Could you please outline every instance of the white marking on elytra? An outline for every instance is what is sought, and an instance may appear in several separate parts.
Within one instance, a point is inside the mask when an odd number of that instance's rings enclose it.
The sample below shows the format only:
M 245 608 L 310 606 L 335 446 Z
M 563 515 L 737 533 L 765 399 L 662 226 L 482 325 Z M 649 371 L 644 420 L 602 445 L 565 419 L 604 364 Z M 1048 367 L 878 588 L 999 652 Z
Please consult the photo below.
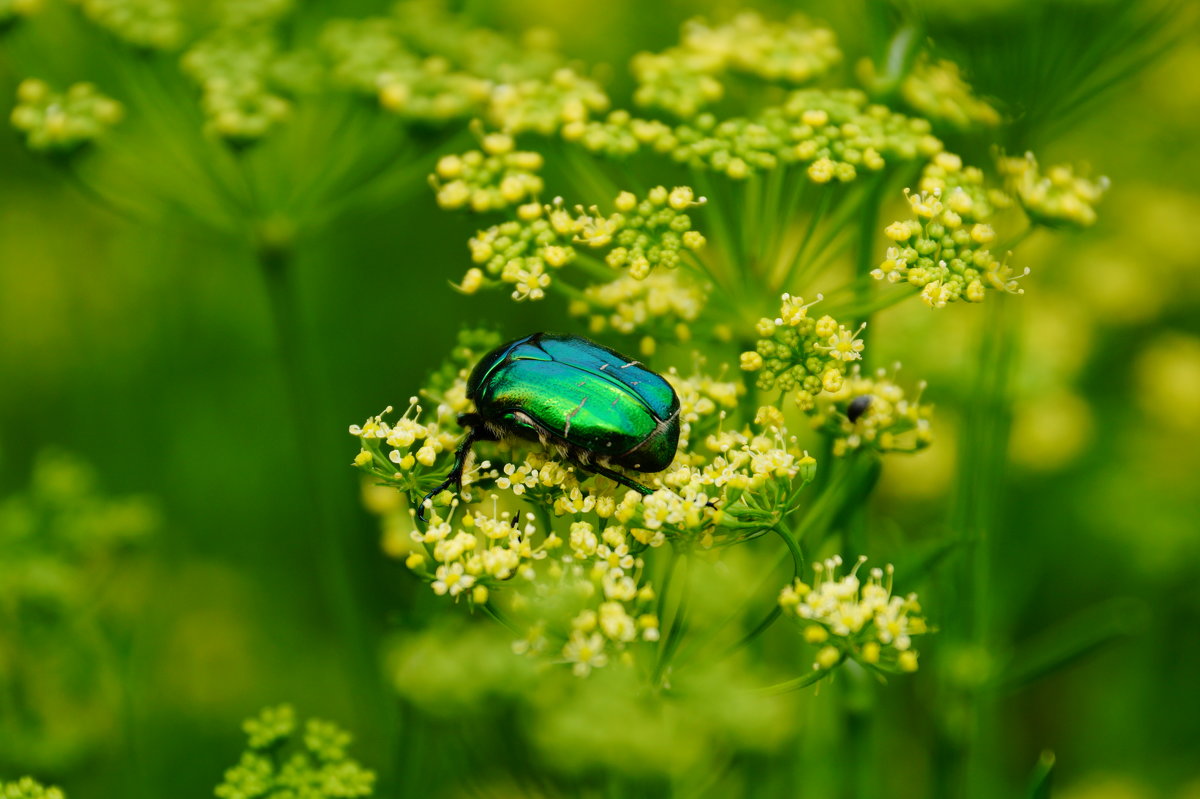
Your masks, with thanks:
M 565 427 L 563 435 L 565 437 L 569 435 L 573 418 L 580 412 L 586 403 L 588 398 L 584 397 L 576 408 L 569 412 L 567 414 L 565 418 Z
M 618 368 L 624 369 L 640 365 L 640 363 L 636 361 L 632 361 L 625 364 Z
M 606 370 L 609 366 L 611 364 L 605 363 L 604 363 L 600 366 L 600 370 L 602 371 Z

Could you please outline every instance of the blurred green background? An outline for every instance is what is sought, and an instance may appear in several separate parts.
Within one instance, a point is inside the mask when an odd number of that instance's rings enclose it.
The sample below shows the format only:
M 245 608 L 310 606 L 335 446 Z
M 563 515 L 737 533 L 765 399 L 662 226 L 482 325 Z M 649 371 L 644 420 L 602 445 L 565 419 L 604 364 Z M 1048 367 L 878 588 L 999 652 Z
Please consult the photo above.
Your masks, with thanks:
M 438 211 L 420 176 L 403 198 L 350 215 L 304 243 L 294 264 L 300 323 L 293 345 L 304 354 L 310 389 L 301 430 L 295 431 L 262 279 L 240 243 L 125 219 L 94 206 L 45 162 L 30 156 L 8 127 L 0 136 L 0 498 L 25 493 L 44 452 L 69 451 L 91 465 L 105 496 L 145 498 L 149 533 L 77 598 L 109 643 L 71 649 L 77 630 L 19 639 L 12 617 L 0 615 L 0 674 L 13 678 L 22 648 L 36 660 L 23 685 L 38 685 L 26 725 L 0 717 L 0 777 L 33 771 L 69 786 L 74 797 L 205 797 L 241 749 L 236 725 L 263 705 L 286 701 L 355 730 L 360 760 L 382 772 L 381 795 L 454 795 L 451 775 L 468 755 L 445 741 L 452 721 L 437 727 L 382 702 L 365 642 L 421 623 L 436 604 L 398 564 L 380 554 L 378 521 L 362 508 L 348 425 L 410 396 L 465 324 L 484 320 L 512 333 L 569 325 L 556 307 L 459 296 L 446 286 L 465 269 L 472 220 Z M 1043 681 L 1004 697 L 991 737 L 1001 771 L 1023 776 L 1044 748 L 1056 752 L 1061 795 L 1082 799 L 1200 796 L 1200 416 L 1200 35 L 1193 27 L 1150 68 L 1114 89 L 1042 146 L 1047 160 L 1086 161 L 1114 182 L 1093 231 L 1044 244 L 1026 288 L 1011 471 L 1000 491 L 994 604 L 1003 638 L 1018 643 L 1118 623 L 1129 634 Z M 930 380 L 939 439 L 929 452 L 889 463 L 878 505 L 895 517 L 943 525 L 955 453 L 955 363 L 929 341 L 971 325 L 959 307 L 936 319 L 919 306 L 887 317 L 874 339 Z M 717 14 L 744 4 L 609 1 L 589 5 L 509 0 L 469 8 L 481 21 L 515 32 L 535 24 L 556 30 L 564 53 L 609 66 L 613 96 L 627 96 L 626 62 L 635 51 L 667 47 L 682 21 L 698 13 Z M 0 107 L 7 116 L 18 80 L 32 74 L 64 80 L 88 79 L 106 55 L 72 46 L 74 17 L 49 14 L 19 51 L 0 50 Z M 359 637 L 339 634 L 321 567 L 320 535 L 342 540 Z M 862 8 L 816 2 L 807 10 L 832 24 L 853 64 Z M 920 796 L 921 766 L 894 760 L 883 750 L 874 767 L 906 774 L 895 795 Z M 311 445 L 320 487 L 305 481 L 298 438 Z M 420 748 L 428 755 L 419 775 L 394 754 Z M 338 4 L 339 14 L 368 13 L 369 3 Z M 22 698 L 9 696 L 4 713 L 20 714 Z

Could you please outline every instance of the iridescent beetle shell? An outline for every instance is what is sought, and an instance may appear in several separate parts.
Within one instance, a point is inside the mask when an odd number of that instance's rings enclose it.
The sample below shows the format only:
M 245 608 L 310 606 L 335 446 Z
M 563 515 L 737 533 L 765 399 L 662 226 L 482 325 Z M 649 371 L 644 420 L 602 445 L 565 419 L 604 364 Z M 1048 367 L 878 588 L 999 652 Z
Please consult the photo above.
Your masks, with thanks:
M 651 490 L 611 469 L 611 465 L 642 472 L 658 472 L 669 466 L 676 453 L 680 432 L 678 395 L 664 378 L 625 356 L 580 336 L 536 333 L 502 345 L 483 357 L 473 370 L 467 382 L 467 396 L 475 402 L 476 412 L 459 417 L 459 423 L 470 430 L 458 450 L 455 466 L 446 480 L 423 500 L 418 512 L 423 518 L 425 502 L 450 485 L 459 483 L 466 456 L 474 442 L 516 436 L 551 446 L 583 468 L 609 477 L 624 485 L 647 494 Z
M 615 351 L 580 337 L 539 333 L 508 343 L 485 356 L 474 369 L 467 383 L 467 396 L 474 400 L 479 416 L 498 431 L 566 448 L 577 460 L 605 459 L 613 465 L 644 472 L 665 470 L 675 456 L 679 437 L 679 401 L 672 387 L 660 376 Z

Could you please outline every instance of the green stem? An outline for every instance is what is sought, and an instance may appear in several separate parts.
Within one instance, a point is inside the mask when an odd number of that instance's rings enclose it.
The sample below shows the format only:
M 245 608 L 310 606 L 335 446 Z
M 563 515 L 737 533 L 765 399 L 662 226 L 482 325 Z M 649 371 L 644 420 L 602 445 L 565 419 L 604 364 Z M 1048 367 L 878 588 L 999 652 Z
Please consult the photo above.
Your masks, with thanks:
M 558 150 L 565 156 L 562 160 L 569 168 L 569 177 L 583 193 L 592 195 L 590 202 L 580 202 L 585 206 L 613 201 L 620 193 L 620 189 L 597 165 L 596 161 L 588 162 L 580 153 L 576 145 L 566 144 Z
M 859 236 L 857 246 L 854 289 L 855 295 L 855 304 L 860 307 L 868 307 L 874 282 L 870 274 L 875 264 L 875 254 L 874 245 L 877 234 L 879 213 L 885 181 L 883 176 L 875 177 L 868 190 L 863 211 L 860 216 Z M 869 325 L 860 335 L 865 344 L 869 344 L 869 338 L 872 332 Z M 862 313 L 854 320 L 858 323 L 869 322 L 870 313 Z
M 800 576 L 805 560 L 802 541 L 811 541 L 810 550 L 819 543 L 815 531 L 825 528 L 841 511 L 845 501 L 856 495 L 860 477 L 856 461 L 846 459 L 838 462 L 842 465 L 836 477 L 829 478 L 828 482 L 797 527 L 799 536 L 783 529 L 782 524 L 778 523 L 770 528 L 783 539 L 793 560 L 795 577 Z M 726 657 L 743 648 L 772 626 L 781 614 L 781 609 L 776 603 L 765 617 L 748 633 L 723 652 Z M 720 625 L 711 634 L 709 638 L 742 615 L 738 614 Z M 700 652 L 707 641 L 693 647 L 692 654 Z M 783 560 L 779 560 L 767 572 L 772 574 Z
M 711 227 L 713 235 L 721 252 L 720 265 L 710 270 L 710 274 L 717 286 L 728 292 L 733 288 L 732 275 L 736 273 L 737 255 L 735 238 L 723 209 L 724 204 L 716 194 L 716 189 L 707 172 L 701 169 L 692 169 L 692 180 L 699 192 L 707 200 L 702 207 Z
M 675 653 L 678 648 L 683 632 L 686 628 L 686 620 L 687 606 L 690 589 L 690 562 L 686 554 L 680 554 L 676 556 L 676 561 L 682 563 L 682 585 L 671 626 L 664 640 L 654 674 L 652 684 L 656 686 L 662 685 L 664 675 L 670 666 Z M 676 564 L 672 563 L 672 572 Z M 664 611 L 666 602 L 662 602 L 663 606 Z M 664 589 L 663 598 L 667 594 Z
M 316 580 L 340 631 L 355 677 L 353 681 L 363 706 L 385 712 L 390 705 L 378 699 L 385 689 L 376 665 L 376 655 L 361 616 L 358 599 L 353 588 L 346 548 L 347 526 L 338 522 L 326 494 L 321 476 L 322 451 L 319 444 L 322 417 L 315 409 L 315 392 L 308 378 L 301 348 L 302 328 L 292 293 L 291 275 L 293 266 L 291 251 L 288 247 L 259 244 L 256 254 L 268 298 L 290 412 L 299 450 L 300 470 L 314 515 L 307 527 L 313 552 L 320 565 Z
M 485 614 L 510 631 L 510 632 L 519 637 L 525 634 L 515 623 L 510 620 L 489 601 L 482 604 L 476 605 Z
M 757 173 L 753 173 L 741 184 L 745 197 L 741 204 L 742 222 L 739 226 L 740 243 L 739 250 L 743 259 L 743 266 L 740 272 L 743 289 L 757 271 L 761 254 L 759 238 L 762 210 L 760 206 L 762 186 L 762 179 Z
M 855 298 L 847 303 L 831 302 L 824 307 L 824 311 L 838 318 L 847 317 L 858 319 L 866 319 L 874 314 L 892 307 L 915 296 L 919 292 L 913 287 L 907 284 L 884 292 L 864 303 L 858 299 L 859 295 L 858 286 L 859 281 L 855 281 L 853 285 Z M 875 278 L 867 277 L 864 282 L 872 282 Z
M 804 234 L 794 254 L 783 267 L 781 274 L 774 284 L 774 289 L 779 290 L 789 288 L 813 241 L 818 227 L 831 206 L 833 197 L 833 189 L 827 186 L 821 186 L 819 193 L 819 198 Z
M 827 669 L 815 669 L 809 673 L 793 679 L 763 688 L 755 689 L 755 693 L 768 696 L 778 695 L 803 689 L 819 682 L 829 676 L 844 658 L 844 654 L 834 666 Z
M 781 522 L 777 522 L 771 527 L 771 531 L 776 533 L 782 539 L 793 559 L 795 577 L 799 577 L 802 571 L 806 560 L 802 549 L 790 531 L 786 529 Z
M 765 185 L 762 215 L 766 224 L 761 224 L 759 238 L 757 271 L 755 278 L 760 284 L 769 279 L 771 270 L 775 262 L 775 246 L 780 231 L 786 228 L 786 221 L 789 217 L 785 215 L 785 210 L 780 206 L 788 170 L 781 167 L 769 170 Z
M 946 615 L 944 629 L 948 643 L 983 657 L 993 648 L 991 638 L 990 548 L 1003 481 L 1009 429 L 1008 393 L 1016 342 L 1010 303 L 1000 296 L 987 303 L 980 337 L 974 386 L 963 428 L 962 459 L 959 466 L 958 483 L 951 513 L 951 525 L 960 535 L 962 553 L 953 575 L 953 593 L 946 607 L 959 609 Z M 938 796 L 967 796 L 967 786 L 984 785 L 991 776 L 990 748 L 984 738 L 988 725 L 985 719 L 995 710 L 981 688 L 964 688 L 946 697 L 945 706 L 972 720 L 960 737 L 947 732 L 954 727 L 947 722 L 939 736 L 937 755 L 940 761 Z

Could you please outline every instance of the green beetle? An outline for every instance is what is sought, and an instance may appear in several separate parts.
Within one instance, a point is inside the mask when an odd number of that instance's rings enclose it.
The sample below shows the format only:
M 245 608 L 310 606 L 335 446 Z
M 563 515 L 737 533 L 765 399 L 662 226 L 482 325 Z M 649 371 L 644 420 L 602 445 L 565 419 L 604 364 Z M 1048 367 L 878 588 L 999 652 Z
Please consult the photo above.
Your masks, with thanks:
M 467 395 L 475 404 L 476 412 L 462 415 L 457 420 L 468 431 L 456 453 L 455 464 L 447 479 L 422 499 L 417 514 L 424 521 L 426 508 L 434 497 L 451 486 L 460 487 L 465 460 L 475 442 L 519 437 L 552 447 L 581 468 L 602 475 L 646 495 L 650 489 L 610 468 L 615 466 L 642 472 L 658 472 L 668 467 L 676 453 L 680 432 L 680 402 L 671 385 L 661 376 L 613 350 L 579 336 L 537 333 L 504 344 L 480 359 L 467 382 Z

